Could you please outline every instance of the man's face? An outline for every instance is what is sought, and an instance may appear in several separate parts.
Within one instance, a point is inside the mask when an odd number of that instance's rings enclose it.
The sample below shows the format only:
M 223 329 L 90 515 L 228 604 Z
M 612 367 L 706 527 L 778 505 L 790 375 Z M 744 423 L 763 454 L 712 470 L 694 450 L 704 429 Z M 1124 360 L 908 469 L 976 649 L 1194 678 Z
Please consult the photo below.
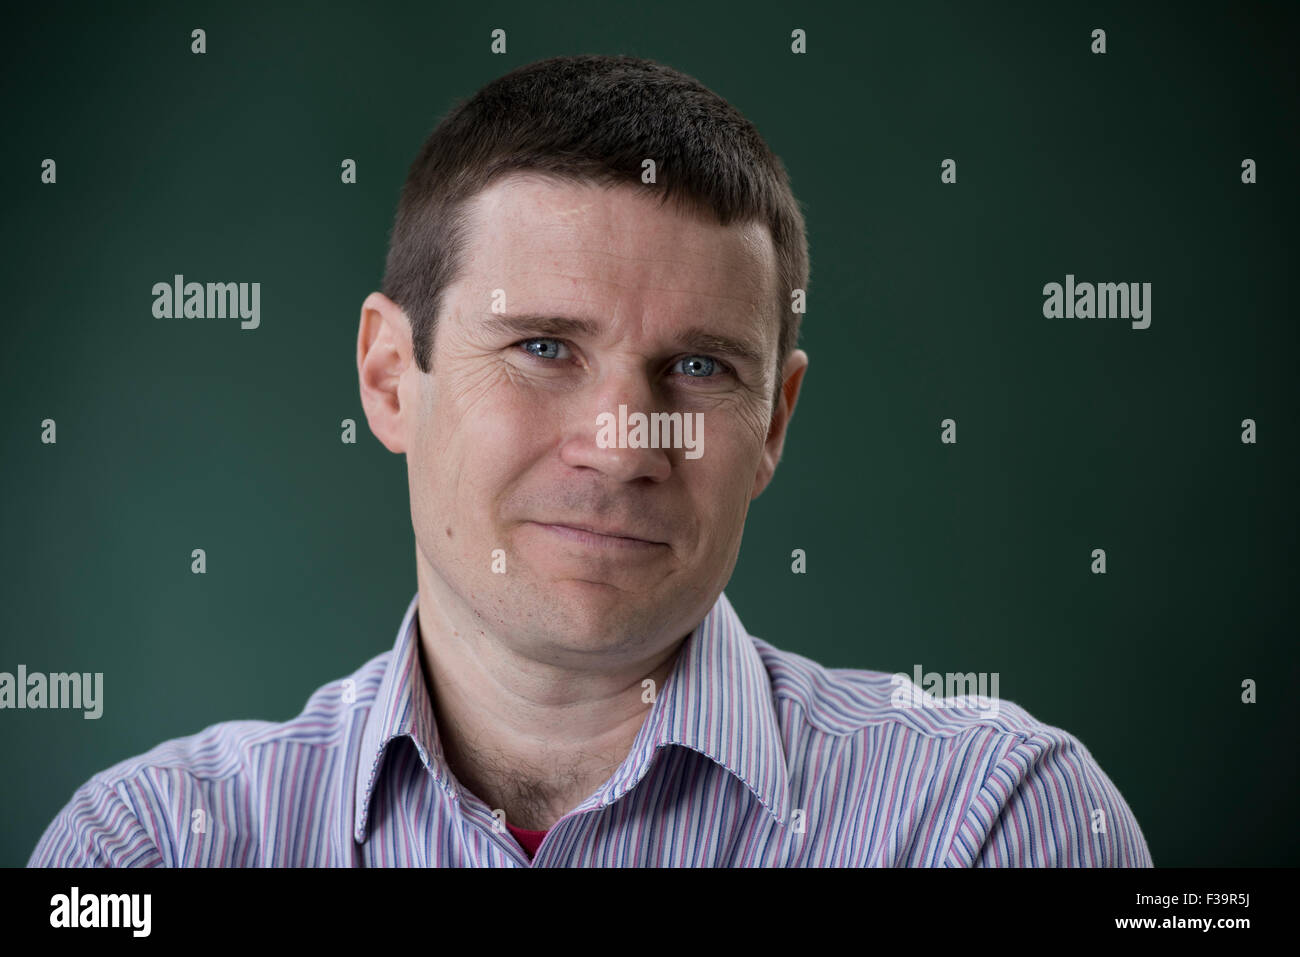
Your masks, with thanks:
M 708 610 L 734 569 L 749 503 L 771 479 L 806 358 L 796 352 L 794 381 L 774 425 L 772 403 L 778 332 L 775 311 L 775 253 L 762 225 L 722 227 L 678 213 L 634 192 L 515 175 L 497 181 L 473 200 L 471 241 L 459 279 L 448 287 L 437 328 L 430 375 L 410 362 L 402 369 L 391 449 L 406 452 L 417 560 L 443 611 L 459 626 L 488 630 L 524 654 L 553 663 L 631 660 L 683 637 Z M 622 405 L 628 414 L 678 413 L 703 426 L 695 448 L 602 447 L 599 424 L 606 413 L 617 419 Z M 723 351 L 727 339 L 752 355 Z

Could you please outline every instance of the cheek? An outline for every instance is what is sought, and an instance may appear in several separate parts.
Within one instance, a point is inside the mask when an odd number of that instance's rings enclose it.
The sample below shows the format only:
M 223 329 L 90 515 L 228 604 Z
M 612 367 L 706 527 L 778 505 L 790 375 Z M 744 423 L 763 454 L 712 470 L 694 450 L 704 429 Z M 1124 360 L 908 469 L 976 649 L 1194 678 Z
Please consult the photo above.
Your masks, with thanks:
M 538 402 L 529 400 L 504 377 L 494 377 L 498 381 L 477 383 L 470 389 L 450 390 L 435 400 L 428 442 L 422 452 L 422 464 L 428 471 L 428 493 L 432 514 L 454 515 L 467 536 L 490 534 L 501 519 L 501 507 L 535 462 L 554 445 L 556 438 L 552 419 Z
M 741 494 L 747 495 L 763 452 L 762 436 L 755 430 L 749 417 L 732 415 L 725 418 L 713 417 L 713 430 L 709 431 L 709 420 L 706 414 L 703 453 L 696 462 L 683 462 L 681 467 L 702 466 L 699 481 L 708 485 L 707 493 L 715 500 L 727 501 Z
M 713 435 L 705 434 L 704 452 L 698 460 L 681 462 L 679 469 L 690 470 L 684 477 L 691 508 L 700 522 L 701 540 L 708 551 L 728 551 L 734 538 L 740 534 L 748 508 L 755 474 L 761 459 L 762 448 L 755 441 L 749 431 L 733 424 L 730 429 L 715 428 Z
M 469 436 L 472 440 L 513 441 L 534 434 L 553 418 L 549 413 L 547 396 L 527 386 L 508 362 L 489 356 L 461 363 L 435 387 L 433 411 L 438 423 L 438 431 L 452 441 Z

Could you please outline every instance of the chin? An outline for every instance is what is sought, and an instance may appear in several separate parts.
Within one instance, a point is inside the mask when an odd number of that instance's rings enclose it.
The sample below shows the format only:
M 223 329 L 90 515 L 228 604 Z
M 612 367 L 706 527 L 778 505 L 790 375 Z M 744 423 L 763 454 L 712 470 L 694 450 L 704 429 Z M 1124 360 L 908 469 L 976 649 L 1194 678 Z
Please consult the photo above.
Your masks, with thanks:
M 545 630 L 552 630 L 558 642 L 576 650 L 596 650 L 621 645 L 629 635 L 652 623 L 648 621 L 634 595 L 609 583 L 578 579 L 565 579 L 546 583 L 545 587 L 552 597 L 536 622 Z

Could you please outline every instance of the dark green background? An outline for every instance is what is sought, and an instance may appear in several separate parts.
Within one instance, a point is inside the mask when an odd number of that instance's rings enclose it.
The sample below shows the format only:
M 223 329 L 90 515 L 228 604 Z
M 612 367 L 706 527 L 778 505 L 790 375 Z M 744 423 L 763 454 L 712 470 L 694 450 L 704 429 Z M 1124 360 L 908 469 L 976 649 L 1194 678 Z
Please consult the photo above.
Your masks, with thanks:
M 745 112 L 784 161 L 807 214 L 813 268 L 803 345 L 812 359 L 780 471 L 750 513 L 738 568 L 727 592 L 751 632 L 834 667 L 1000 672 L 1002 696 L 1080 737 L 1132 806 L 1158 865 L 1297 864 L 1296 588 L 1297 128 L 1294 4 L 1144 5 L 808 4 L 427 3 L 281 6 L 171 3 L 128 7 L 26 5 L 3 33 L 3 384 L 3 671 L 104 671 L 105 715 L 92 722 L 76 711 L 0 711 L 0 864 L 23 865 L 44 828 L 88 776 L 163 741 L 226 719 L 290 719 L 313 690 L 390 647 L 416 578 L 404 463 L 370 435 L 359 401 L 354 351 L 361 300 L 379 285 L 393 210 L 409 162 L 452 102 L 518 65 L 561 53 L 624 53 L 652 57 L 695 76 Z M 260 281 L 262 327 L 242 332 L 236 320 L 154 320 L 151 287 L 179 272 L 198 281 Z M 1070 272 L 1081 281 L 1152 282 L 1153 325 L 1143 332 L 1120 320 L 1045 320 L 1041 288 Z M 939 443 L 942 418 L 958 420 L 958 445 Z M 207 55 L 189 53 L 191 28 L 207 29 Z M 358 421 L 358 445 L 340 444 L 339 421 Z M 494 27 L 508 30 L 508 55 L 488 52 Z M 1259 445 L 1239 442 L 1244 417 L 1258 420 Z M 358 160 L 359 183 L 340 184 L 342 158 Z M 58 445 L 38 441 L 43 418 L 58 420 Z M 958 185 L 939 183 L 940 162 L 958 160 Z M 1243 157 L 1258 161 L 1258 185 L 1239 182 Z M 57 159 L 58 185 L 39 183 L 43 158 Z M 1092 548 L 1107 549 L 1108 574 L 1090 574 Z M 789 52 L 792 28 L 808 31 L 808 54 Z M 208 574 L 190 573 L 192 548 L 207 549 Z M 808 574 L 790 574 L 794 547 L 808 550 Z M 1089 53 L 1093 27 L 1108 32 L 1106 55 Z M 1240 703 L 1245 677 L 1259 681 L 1259 703 Z

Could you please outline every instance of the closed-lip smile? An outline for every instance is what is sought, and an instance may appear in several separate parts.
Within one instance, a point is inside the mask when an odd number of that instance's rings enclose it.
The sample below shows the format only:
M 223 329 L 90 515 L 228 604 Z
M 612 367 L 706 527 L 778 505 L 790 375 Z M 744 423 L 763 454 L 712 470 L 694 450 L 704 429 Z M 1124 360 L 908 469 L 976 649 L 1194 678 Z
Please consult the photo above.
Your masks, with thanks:
M 638 537 L 621 530 L 599 530 L 586 526 L 567 524 L 556 524 L 537 522 L 539 526 L 571 540 L 590 545 L 614 548 L 633 548 L 640 549 L 657 547 L 667 545 L 665 543 Z

